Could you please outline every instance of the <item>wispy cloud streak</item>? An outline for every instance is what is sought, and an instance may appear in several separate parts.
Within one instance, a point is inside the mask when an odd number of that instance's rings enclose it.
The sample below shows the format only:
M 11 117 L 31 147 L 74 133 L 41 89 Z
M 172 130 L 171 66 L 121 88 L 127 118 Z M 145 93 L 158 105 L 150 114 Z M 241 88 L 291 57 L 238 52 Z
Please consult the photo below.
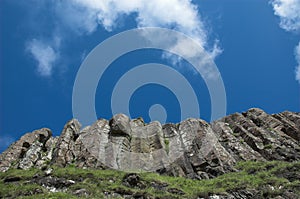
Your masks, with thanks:
M 270 2 L 273 6 L 275 16 L 276 15 L 280 17 L 280 27 L 286 30 L 287 31 L 294 32 L 299 34 L 300 32 L 300 0 L 274 0 Z M 299 43 L 295 49 L 295 58 L 298 64 L 296 67 L 295 71 L 296 75 L 296 79 L 300 84 L 300 41 Z
M 198 7 L 189 0 L 137 0 L 124 1 L 118 0 L 108 0 L 104 1 L 96 0 L 72 0 L 68 1 L 53 1 L 52 9 L 58 24 L 56 31 L 53 35 L 62 39 L 66 36 L 61 32 L 70 31 L 79 37 L 91 34 L 99 28 L 102 28 L 107 31 L 111 31 L 118 27 L 124 23 L 123 19 L 130 15 L 135 17 L 136 27 L 155 27 L 170 28 L 181 32 L 191 37 L 203 47 L 207 53 L 209 57 L 213 59 L 221 53 L 218 42 L 209 43 L 208 32 L 204 22 L 199 12 Z M 60 47 L 52 43 L 43 44 L 46 42 L 38 40 L 31 40 L 29 50 L 38 62 L 38 70 L 41 75 L 48 76 L 52 74 L 53 65 L 59 58 Z M 178 41 L 175 45 L 168 48 L 177 48 L 182 49 L 184 55 L 193 56 L 193 52 L 189 48 L 184 41 Z M 162 56 L 174 61 L 172 63 L 180 62 L 180 58 L 172 56 Z
M 47 77 L 51 76 L 54 66 L 55 63 L 59 57 L 58 53 L 49 45 L 40 40 L 35 39 L 31 39 L 33 40 L 29 41 L 26 47 L 27 50 L 33 57 L 37 62 L 37 70 L 38 74 L 42 76 Z

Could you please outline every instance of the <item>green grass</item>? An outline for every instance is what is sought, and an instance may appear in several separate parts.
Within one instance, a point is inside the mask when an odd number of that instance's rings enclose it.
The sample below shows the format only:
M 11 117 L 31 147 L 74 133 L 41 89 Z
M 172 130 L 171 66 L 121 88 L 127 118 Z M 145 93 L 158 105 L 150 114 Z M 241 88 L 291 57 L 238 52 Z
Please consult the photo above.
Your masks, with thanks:
M 73 193 L 79 189 L 85 189 L 89 195 L 82 198 L 105 198 L 104 192 L 112 193 L 120 190 L 131 193 L 146 193 L 154 197 L 161 198 L 196 198 L 200 196 L 204 197 L 214 193 L 217 194 L 224 194 L 229 191 L 233 190 L 250 189 L 255 189 L 261 191 L 261 193 L 273 197 L 281 194 L 283 190 L 289 189 L 300 195 L 300 180 L 289 181 L 280 174 L 293 169 L 298 173 L 300 170 L 300 162 L 289 163 L 277 161 L 267 162 L 254 162 L 248 161 L 246 162 L 239 162 L 235 167 L 240 171 L 225 174 L 213 179 L 205 180 L 193 180 L 180 177 L 173 177 L 155 174 L 156 173 L 142 173 L 138 174 L 141 178 L 142 183 L 146 186 L 144 189 L 126 187 L 122 182 L 125 172 L 110 170 L 81 169 L 71 166 L 64 168 L 54 167 L 52 176 L 74 180 L 76 183 L 72 185 L 64 192 L 52 193 L 48 193 L 47 189 L 39 185 L 29 182 L 34 175 L 43 175 L 43 172 L 37 169 L 33 169 L 26 171 L 15 169 L 11 169 L 5 173 L 0 173 L 0 198 L 55 198 L 78 198 Z M 182 196 L 170 193 L 165 190 L 159 190 L 150 185 L 154 182 L 160 184 L 165 183 L 168 185 L 165 189 L 175 188 L 184 192 Z M 20 181 L 9 183 L 4 183 L 4 178 L 16 176 L 21 177 Z M 263 189 L 267 184 L 275 187 L 275 191 Z M 280 185 L 283 188 L 279 190 Z
M 273 148 L 272 144 L 266 144 L 265 146 L 264 144 L 264 149 L 272 149 Z
M 22 199 L 33 199 L 40 198 L 57 199 L 63 199 L 65 198 L 76 199 L 80 197 L 77 197 L 71 194 L 60 192 L 56 192 L 58 193 L 48 193 L 36 195 L 28 196 L 22 196 L 17 198 Z
M 166 149 L 166 152 L 169 153 L 169 139 L 165 138 L 164 141 Z

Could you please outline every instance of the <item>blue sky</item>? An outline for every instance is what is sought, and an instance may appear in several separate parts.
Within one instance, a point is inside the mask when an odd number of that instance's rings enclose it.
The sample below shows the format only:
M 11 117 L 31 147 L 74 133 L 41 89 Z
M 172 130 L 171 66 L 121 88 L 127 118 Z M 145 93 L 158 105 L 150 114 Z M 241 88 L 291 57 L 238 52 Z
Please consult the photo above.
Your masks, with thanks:
M 148 4 L 142 1 L 118 1 L 112 0 L 106 5 L 90 0 L 51 1 L 23 0 L 0 0 L 0 148 L 1 152 L 12 142 L 25 133 L 44 127 L 52 129 L 54 135 L 59 135 L 65 123 L 73 117 L 72 108 L 72 95 L 74 82 L 78 71 L 83 61 L 93 48 L 110 37 L 124 31 L 139 27 L 159 27 L 168 28 L 182 32 L 200 43 L 214 61 L 221 75 L 226 92 L 227 106 L 227 114 L 244 111 L 252 107 L 260 107 L 270 114 L 287 110 L 300 112 L 300 72 L 296 70 L 300 60 L 300 2 L 296 0 L 291 1 L 283 0 L 274 1 L 260 0 L 200 0 L 196 1 L 180 0 L 152 1 Z M 189 81 L 196 93 L 202 118 L 209 121 L 211 116 L 211 101 L 208 89 L 203 78 L 192 70 L 192 66 L 183 59 L 176 63 L 173 59 L 180 60 L 175 55 L 163 57 L 163 50 L 153 49 L 146 49 L 131 52 L 118 58 L 107 69 L 100 80 L 95 98 L 95 105 L 98 118 L 111 118 L 112 112 L 110 105 L 113 87 L 123 74 L 138 65 L 149 63 L 159 63 L 167 65 L 177 70 Z M 146 121 L 150 121 L 149 110 L 152 105 L 161 104 L 165 109 L 167 122 L 179 122 L 181 113 L 180 104 L 175 93 L 164 85 L 150 84 L 138 88 L 131 97 L 129 106 L 131 117 L 144 117 Z M 189 53 L 188 48 L 183 48 L 184 53 Z

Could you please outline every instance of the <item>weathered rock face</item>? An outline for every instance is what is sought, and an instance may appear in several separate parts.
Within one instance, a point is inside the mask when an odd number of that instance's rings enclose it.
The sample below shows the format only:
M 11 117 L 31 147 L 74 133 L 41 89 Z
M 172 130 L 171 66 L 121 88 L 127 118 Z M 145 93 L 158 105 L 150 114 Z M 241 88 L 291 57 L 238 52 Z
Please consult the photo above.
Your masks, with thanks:
M 122 114 L 115 115 L 111 120 L 100 119 L 90 126 L 81 129 L 81 125 L 75 118 L 67 123 L 59 137 L 52 137 L 51 130 L 44 128 L 24 135 L 0 155 L 0 171 L 5 171 L 11 167 L 26 169 L 33 167 L 43 168 L 50 164 L 61 166 L 72 164 L 82 168 L 108 168 L 131 171 L 153 171 L 175 176 L 182 176 L 197 179 L 208 179 L 234 170 L 235 163 L 242 160 L 276 160 L 291 161 L 300 160 L 300 117 L 299 113 L 286 112 L 270 115 L 259 109 L 254 108 L 242 113 L 235 113 L 210 124 L 200 119 L 188 119 L 177 124 L 167 124 L 161 125 L 158 121 L 147 124 L 140 118 L 132 120 Z
M 31 133 L 27 133 L 21 137 L 18 141 L 14 143 L 5 151 L 0 155 L 0 171 L 5 171 L 11 167 L 17 167 L 27 169 L 36 165 L 36 163 L 38 167 L 40 161 L 47 156 L 42 155 L 50 151 L 48 140 L 53 140 L 51 130 L 46 128 L 41 128 L 43 129 L 36 130 Z

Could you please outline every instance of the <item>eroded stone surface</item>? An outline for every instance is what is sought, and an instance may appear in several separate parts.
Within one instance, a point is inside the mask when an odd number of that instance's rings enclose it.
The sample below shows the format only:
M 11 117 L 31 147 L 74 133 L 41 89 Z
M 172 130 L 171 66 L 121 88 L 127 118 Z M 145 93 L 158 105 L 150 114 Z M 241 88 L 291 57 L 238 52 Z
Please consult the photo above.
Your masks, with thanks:
M 52 137 L 51 131 L 45 128 L 28 133 L 23 136 L 0 155 L 0 171 L 5 171 L 11 167 L 26 169 L 33 167 L 43 168 L 50 164 L 65 166 L 72 164 L 82 168 L 110 168 L 131 171 L 154 171 L 175 176 L 182 176 L 197 179 L 205 179 L 214 177 L 234 170 L 235 163 L 242 160 L 257 160 L 261 161 L 274 160 L 292 161 L 300 160 L 300 114 L 286 111 L 282 113 L 270 115 L 260 109 L 254 108 L 241 114 L 237 113 L 227 116 L 210 124 L 200 119 L 191 118 L 176 124 L 167 124 L 161 125 L 158 121 L 145 124 L 142 118 L 130 120 L 126 115 L 120 114 L 116 115 L 110 120 L 100 119 L 90 126 L 81 129 L 81 124 L 75 119 L 68 121 L 59 137 Z
M 14 143 L 5 151 L 1 154 L 0 155 L 0 171 L 5 171 L 11 167 L 16 167 L 23 161 L 31 161 L 29 156 L 30 156 L 35 159 L 34 155 L 35 156 L 39 156 L 41 149 L 47 149 L 45 145 L 47 141 L 52 135 L 51 129 L 43 128 L 42 129 L 36 130 L 31 133 L 27 133 L 20 138 L 19 140 Z M 38 150 L 32 149 L 37 147 L 37 145 L 41 145 L 41 148 Z M 28 151 L 28 155 L 26 157 L 26 155 Z M 32 164 L 30 167 L 33 166 Z

